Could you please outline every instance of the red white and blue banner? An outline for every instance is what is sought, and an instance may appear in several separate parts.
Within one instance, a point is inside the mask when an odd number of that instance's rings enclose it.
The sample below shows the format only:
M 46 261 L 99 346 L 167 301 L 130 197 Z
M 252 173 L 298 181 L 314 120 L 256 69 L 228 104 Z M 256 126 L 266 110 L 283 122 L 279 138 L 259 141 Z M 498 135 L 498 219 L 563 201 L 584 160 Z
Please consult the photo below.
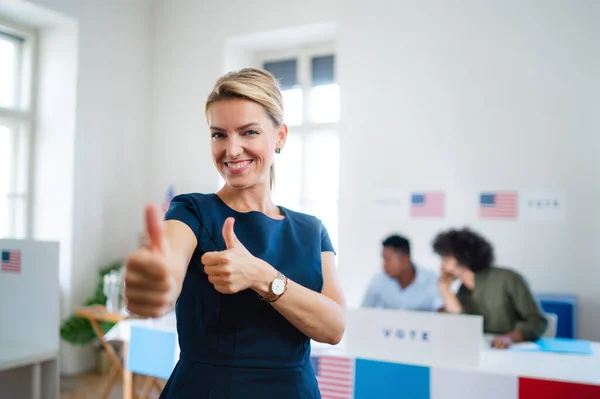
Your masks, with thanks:
M 600 385 L 589 385 L 519 377 L 515 376 L 426 367 L 361 359 L 338 357 L 333 361 L 331 356 L 325 356 L 326 364 L 354 364 L 354 372 L 349 378 L 354 384 L 351 388 L 344 384 L 343 389 L 336 389 L 335 379 L 330 384 L 324 384 L 319 380 L 319 385 L 323 399 L 336 398 L 372 399 L 399 398 L 422 399 L 576 399 L 600 399 Z M 313 366 L 321 363 L 318 356 L 313 356 Z M 320 370 L 317 368 L 316 372 L 319 379 Z M 354 396 L 349 396 L 348 392 L 352 392 Z M 347 380 L 344 375 L 343 381 Z

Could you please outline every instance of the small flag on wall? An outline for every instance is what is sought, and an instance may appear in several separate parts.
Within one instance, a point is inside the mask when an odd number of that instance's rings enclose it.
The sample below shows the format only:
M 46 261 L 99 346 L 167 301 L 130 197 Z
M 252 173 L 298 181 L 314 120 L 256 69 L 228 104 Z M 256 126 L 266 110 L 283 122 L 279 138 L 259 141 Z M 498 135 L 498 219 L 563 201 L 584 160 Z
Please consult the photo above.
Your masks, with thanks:
M 518 194 L 515 192 L 485 192 L 480 194 L 479 207 L 479 214 L 482 219 L 516 219 L 518 212 Z
M 445 211 L 445 192 L 421 192 L 411 194 L 411 200 L 410 215 L 413 217 L 444 217 Z
M 4 248 L 1 252 L 2 257 L 1 270 L 3 272 L 19 274 L 21 273 L 21 254 L 20 250 L 4 250 Z
M 163 211 L 165 214 L 168 210 L 171 202 L 175 195 L 175 191 L 172 185 L 170 185 L 165 195 L 165 197 L 163 201 Z
M 354 395 L 355 360 L 351 358 L 328 356 L 311 357 L 312 364 L 315 371 L 320 392 L 323 399 L 352 399 Z

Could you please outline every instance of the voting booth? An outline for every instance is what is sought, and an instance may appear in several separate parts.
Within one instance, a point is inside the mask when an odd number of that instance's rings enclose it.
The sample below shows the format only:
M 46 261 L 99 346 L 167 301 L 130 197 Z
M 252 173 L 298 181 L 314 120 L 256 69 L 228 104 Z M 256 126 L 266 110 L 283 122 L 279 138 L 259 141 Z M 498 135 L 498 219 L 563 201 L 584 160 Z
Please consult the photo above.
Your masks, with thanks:
M 59 399 L 59 371 L 57 362 L 59 347 L 60 298 L 59 279 L 59 243 L 24 240 L 0 240 L 1 261 L 0 278 L 0 398 Z
M 428 399 L 560 399 L 568 398 L 591 399 L 600 398 L 600 343 L 573 340 L 543 339 L 535 343 L 524 343 L 509 350 L 491 349 L 492 336 L 484 336 L 482 316 L 454 315 L 431 312 L 419 312 L 376 309 L 355 309 L 349 311 L 346 332 L 341 344 L 333 346 L 313 342 L 311 360 L 323 399 L 376 399 L 395 398 Z M 128 372 L 166 379 L 170 374 L 179 356 L 175 318 L 173 314 L 159 320 L 124 320 L 107 334 L 107 338 L 129 342 L 125 368 Z

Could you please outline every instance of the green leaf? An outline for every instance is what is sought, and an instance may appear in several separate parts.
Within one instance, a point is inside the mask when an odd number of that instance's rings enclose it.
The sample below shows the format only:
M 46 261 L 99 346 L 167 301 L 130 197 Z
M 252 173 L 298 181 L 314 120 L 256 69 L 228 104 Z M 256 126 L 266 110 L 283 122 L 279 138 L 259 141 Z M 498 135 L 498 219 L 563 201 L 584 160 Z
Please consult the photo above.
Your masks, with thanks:
M 63 340 L 75 345 L 84 345 L 93 342 L 96 337 L 96 335 L 88 319 L 75 316 L 72 316 L 64 322 L 60 330 L 60 335 Z

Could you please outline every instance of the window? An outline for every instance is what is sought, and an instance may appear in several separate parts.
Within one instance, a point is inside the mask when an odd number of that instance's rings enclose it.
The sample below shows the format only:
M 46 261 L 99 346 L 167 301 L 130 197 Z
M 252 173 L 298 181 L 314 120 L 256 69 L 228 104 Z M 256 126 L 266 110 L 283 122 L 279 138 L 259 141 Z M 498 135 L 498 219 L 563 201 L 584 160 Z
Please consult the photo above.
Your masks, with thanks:
M 322 220 L 329 232 L 334 248 L 338 249 L 338 198 L 339 164 L 339 144 L 337 124 L 340 110 L 339 99 L 339 87 L 335 78 L 335 56 L 330 48 L 324 47 L 257 55 L 257 65 L 271 72 L 280 82 L 284 99 L 285 121 L 289 128 L 287 143 L 281 154 L 276 157 L 275 170 L 276 179 L 273 195 L 275 202 L 290 209 L 314 215 Z
M 30 174 L 31 131 L 33 124 L 33 117 L 31 95 L 34 36 L 34 32 L 24 28 L 1 22 L 0 27 L 0 238 L 25 238 L 30 236 L 29 218 L 31 205 L 29 172 Z

